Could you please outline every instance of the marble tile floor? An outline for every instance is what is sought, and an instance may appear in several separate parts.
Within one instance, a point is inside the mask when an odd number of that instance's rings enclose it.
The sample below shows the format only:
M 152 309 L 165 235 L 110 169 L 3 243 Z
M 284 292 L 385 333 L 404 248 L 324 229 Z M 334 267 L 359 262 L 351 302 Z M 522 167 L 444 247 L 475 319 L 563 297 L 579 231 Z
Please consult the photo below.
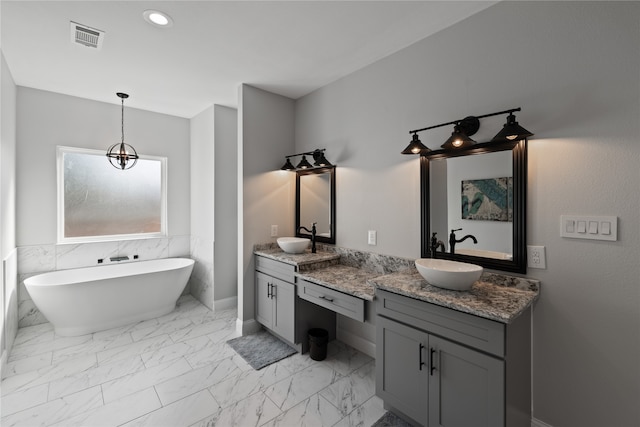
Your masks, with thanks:
M 55 426 L 59 427 L 140 426 L 160 427 L 331 426 L 370 426 L 385 413 L 382 401 L 375 396 L 375 366 L 372 358 L 337 341 L 329 343 L 327 359 L 319 362 L 311 360 L 308 355 L 296 354 L 259 371 L 254 370 L 225 343 L 235 336 L 236 310 L 212 312 L 189 295 L 181 298 L 176 309 L 168 315 L 129 326 L 77 337 L 57 337 L 50 323 L 19 329 L 1 386 L 1 426 L 6 427 Z

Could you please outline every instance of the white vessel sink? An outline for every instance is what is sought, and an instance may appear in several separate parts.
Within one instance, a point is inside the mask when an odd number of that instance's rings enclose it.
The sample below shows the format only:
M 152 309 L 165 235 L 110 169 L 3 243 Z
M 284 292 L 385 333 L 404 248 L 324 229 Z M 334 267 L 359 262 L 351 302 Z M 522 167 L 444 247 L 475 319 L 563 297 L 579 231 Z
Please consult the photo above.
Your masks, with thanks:
M 482 267 L 477 265 L 455 261 L 427 258 L 415 260 L 416 267 L 421 275 L 430 284 L 442 288 L 461 291 L 470 289 L 475 281 L 479 279 L 483 271 Z
M 306 238 L 292 237 L 281 237 L 277 239 L 278 246 L 286 253 L 295 254 L 304 253 L 308 247 L 311 240 Z

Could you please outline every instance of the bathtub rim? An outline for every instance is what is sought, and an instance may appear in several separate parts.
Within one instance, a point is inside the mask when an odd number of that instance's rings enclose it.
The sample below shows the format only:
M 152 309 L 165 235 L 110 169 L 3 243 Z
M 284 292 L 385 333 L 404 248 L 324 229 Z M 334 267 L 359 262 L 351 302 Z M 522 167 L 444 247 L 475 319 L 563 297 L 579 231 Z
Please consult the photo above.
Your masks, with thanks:
M 130 276 L 134 276 L 173 270 L 184 268 L 193 267 L 195 263 L 194 259 L 183 257 L 170 257 L 164 258 L 128 261 L 83 267 L 57 270 L 36 274 L 23 280 L 24 284 L 28 291 L 30 287 L 49 287 L 81 284 L 87 282 L 104 280 Z M 152 265 L 159 265 L 166 264 L 167 268 L 155 269 L 138 269 L 145 265 L 147 266 Z M 105 274 L 109 272 L 119 272 L 119 274 Z M 96 272 L 103 273 L 96 276 Z M 50 282 L 42 282 L 48 280 Z

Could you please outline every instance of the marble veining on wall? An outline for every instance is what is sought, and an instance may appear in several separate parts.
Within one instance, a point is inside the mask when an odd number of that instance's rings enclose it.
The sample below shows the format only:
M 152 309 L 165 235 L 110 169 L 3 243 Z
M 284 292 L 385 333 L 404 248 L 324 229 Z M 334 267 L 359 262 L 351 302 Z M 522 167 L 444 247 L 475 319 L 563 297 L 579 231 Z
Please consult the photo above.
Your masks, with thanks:
M 413 268 L 415 259 L 411 259 L 362 251 L 345 248 L 326 245 L 322 245 L 324 250 L 338 253 L 340 256 L 340 263 L 346 265 L 382 275 L 401 271 Z
M 133 255 L 138 255 L 138 260 L 146 260 L 173 257 L 189 257 L 191 249 L 190 236 L 171 236 L 173 237 L 71 244 L 55 244 L 24 246 L 18 247 L 18 323 L 19 327 L 31 326 L 47 322 L 46 318 L 42 315 L 33 302 L 24 285 L 24 280 L 31 276 L 47 272 L 66 269 L 88 267 L 98 265 L 98 259 L 103 259 L 103 264 L 108 264 L 111 256 L 128 255 L 133 262 Z M 188 285 L 184 293 L 189 291 Z
M 317 253 L 313 254 L 308 250 L 302 254 L 287 254 L 282 251 L 276 243 L 265 243 L 254 245 L 254 251 L 259 252 L 263 255 L 277 259 L 298 266 L 300 272 L 318 269 L 322 269 L 336 264 L 340 264 L 355 268 L 364 270 L 378 275 L 382 275 L 414 268 L 414 259 L 405 258 L 368 252 L 319 243 L 317 245 Z
M 214 242 L 209 239 L 202 238 L 198 236 L 192 236 L 190 240 L 191 252 L 191 256 L 195 261 L 194 269 L 189 282 L 190 293 L 211 310 L 213 310 L 214 296 L 213 281 L 214 283 Z

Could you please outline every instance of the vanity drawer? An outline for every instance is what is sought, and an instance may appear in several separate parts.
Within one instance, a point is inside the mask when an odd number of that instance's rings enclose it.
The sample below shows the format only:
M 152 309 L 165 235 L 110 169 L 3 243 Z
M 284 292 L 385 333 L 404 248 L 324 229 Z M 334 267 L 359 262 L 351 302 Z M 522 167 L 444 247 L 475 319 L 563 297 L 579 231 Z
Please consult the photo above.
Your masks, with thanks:
M 379 289 L 376 291 L 377 305 L 377 314 L 390 318 L 423 330 L 500 357 L 505 357 L 505 346 L 504 342 L 505 325 L 501 323 L 426 302 Z
M 255 255 L 255 269 L 271 276 L 285 281 L 291 283 L 296 283 L 294 273 L 297 268 L 293 265 L 289 264 L 261 256 Z
M 298 296 L 303 299 L 338 313 L 362 322 L 364 322 L 364 312 L 365 300 L 349 295 L 303 280 L 299 280 L 298 285 Z

